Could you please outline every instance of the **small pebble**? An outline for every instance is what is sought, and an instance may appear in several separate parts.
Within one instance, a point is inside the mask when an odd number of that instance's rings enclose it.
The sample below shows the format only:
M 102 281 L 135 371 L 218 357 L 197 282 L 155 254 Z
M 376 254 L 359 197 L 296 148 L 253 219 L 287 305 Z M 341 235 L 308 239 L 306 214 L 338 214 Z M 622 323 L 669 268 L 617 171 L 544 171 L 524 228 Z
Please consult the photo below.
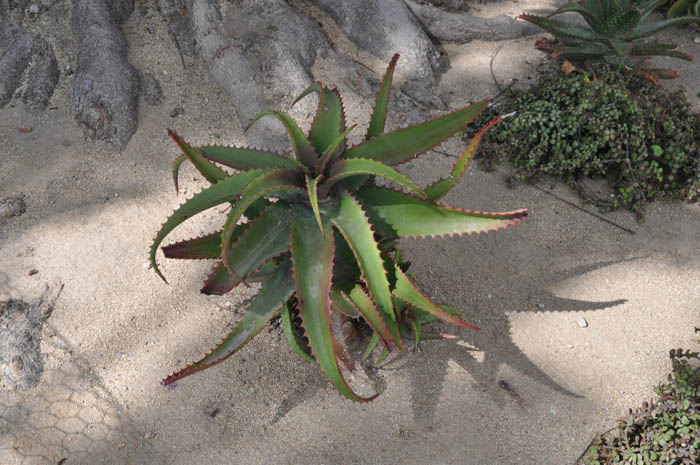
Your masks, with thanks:
M 32 14 L 38 14 L 40 11 L 40 9 L 38 5 L 34 3 L 32 4 L 31 4 L 29 8 L 29 12 Z
M 492 294 L 491 293 L 487 293 L 487 298 L 490 299 L 492 298 Z
M 699 44 L 700 44 L 700 36 L 696 36 L 694 39 L 694 43 Z
M 573 349 L 575 346 L 571 344 L 568 344 L 567 347 L 569 349 Z
M 36 269 L 30 269 L 28 272 L 28 276 L 32 276 L 38 273 L 38 270 Z
M 579 327 L 584 328 L 588 326 L 588 324 L 585 318 L 582 317 L 577 319 L 577 323 Z
M 227 308 L 231 308 L 232 305 L 230 301 L 226 301 L 225 303 L 225 307 Z
M 143 268 L 145 269 L 149 269 L 151 268 L 151 264 L 149 260 L 148 260 L 143 263 Z
M 545 308 L 545 304 L 541 303 L 539 303 L 537 304 L 538 308 L 543 309 Z
M 183 107 L 177 106 L 171 111 L 170 116 L 173 117 L 173 118 L 178 116 L 179 115 L 184 114 L 185 111 Z

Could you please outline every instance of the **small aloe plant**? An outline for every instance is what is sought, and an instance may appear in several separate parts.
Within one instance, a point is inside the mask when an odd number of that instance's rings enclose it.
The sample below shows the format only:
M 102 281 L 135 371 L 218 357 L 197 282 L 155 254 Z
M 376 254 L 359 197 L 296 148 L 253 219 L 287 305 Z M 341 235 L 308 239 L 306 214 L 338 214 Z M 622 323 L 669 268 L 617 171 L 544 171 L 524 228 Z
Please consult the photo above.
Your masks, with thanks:
M 649 0 L 639 5 L 633 0 L 583 0 L 583 3 L 568 3 L 546 17 L 522 13 L 518 18 L 531 22 L 550 33 L 564 45 L 553 49 L 553 55 L 576 60 L 597 60 L 620 66 L 626 65 L 629 57 L 667 56 L 692 61 L 692 57 L 678 50 L 676 44 L 644 43 L 640 40 L 652 36 L 665 29 L 678 25 L 691 23 L 700 24 L 700 17 L 676 17 L 653 24 L 643 24 L 654 10 L 664 4 L 668 0 Z M 569 12 L 577 13 L 583 17 L 588 27 L 569 24 L 550 18 L 556 15 Z M 658 82 L 658 78 L 675 77 L 677 73 L 667 70 L 637 70 Z
M 435 305 L 415 287 L 395 247 L 397 238 L 480 233 L 516 225 L 527 217 L 527 209 L 496 214 L 445 207 L 437 203 L 462 177 L 485 131 L 499 120 L 493 121 L 477 134 L 457 161 L 449 176 L 423 189 L 390 166 L 405 162 L 441 143 L 475 119 L 488 105 L 484 100 L 452 113 L 418 125 L 388 133 L 384 132 L 390 86 L 398 55 L 393 57 L 385 74 L 365 138 L 358 145 L 350 146 L 345 138 L 355 126 L 347 127 L 340 93 L 314 82 L 295 102 L 315 91 L 319 96 L 318 109 L 307 136 L 285 112 L 265 111 L 256 116 L 251 123 L 268 114 L 282 122 L 293 144 L 293 158 L 259 149 L 217 146 L 192 147 L 172 130 L 169 134 L 184 153 L 175 162 L 173 172 L 176 190 L 179 166 L 188 159 L 212 185 L 185 201 L 164 223 L 150 248 L 150 261 L 155 272 L 165 280 L 156 262 L 156 251 L 166 236 L 183 222 L 206 209 L 228 203 L 231 209 L 219 232 L 161 247 L 167 258 L 218 260 L 201 291 L 206 294 L 223 295 L 247 280 L 262 279 L 262 286 L 247 312 L 226 338 L 205 357 L 164 379 L 166 385 L 225 360 L 255 336 L 272 318 L 281 313 L 282 325 L 292 348 L 303 358 L 317 363 L 339 393 L 354 401 L 368 401 L 351 390 L 342 373 L 340 363 L 351 370 L 353 364 L 341 339 L 335 319 L 341 314 L 362 317 L 374 332 L 374 344 L 381 343 L 386 351 L 403 347 L 402 336 L 411 325 L 420 339 L 420 325 L 436 318 L 464 328 L 477 328 L 461 319 L 452 308 Z M 397 190 L 376 186 L 376 176 L 391 181 Z M 218 164 L 238 170 L 233 175 L 223 170 Z

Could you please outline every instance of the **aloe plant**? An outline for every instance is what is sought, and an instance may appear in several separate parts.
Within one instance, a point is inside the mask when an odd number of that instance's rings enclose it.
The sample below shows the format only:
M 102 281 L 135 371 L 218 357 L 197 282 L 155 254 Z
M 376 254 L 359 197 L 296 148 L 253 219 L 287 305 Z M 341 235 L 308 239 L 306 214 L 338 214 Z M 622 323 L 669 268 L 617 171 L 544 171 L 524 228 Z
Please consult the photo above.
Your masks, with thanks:
M 633 0 L 585 0 L 581 3 L 568 3 L 546 17 L 522 13 L 518 18 L 531 22 L 550 33 L 564 45 L 553 49 L 553 55 L 576 60 L 597 60 L 620 66 L 629 65 L 628 58 L 633 57 L 667 56 L 692 61 L 692 57 L 678 50 L 676 44 L 644 43 L 642 39 L 650 37 L 667 28 L 683 24 L 700 24 L 700 18 L 687 16 L 671 18 L 654 24 L 643 24 L 656 8 L 664 4 L 668 0 L 649 0 L 639 5 Z M 582 16 L 588 27 L 569 24 L 550 18 L 556 15 L 569 12 L 576 13 Z M 644 74 L 648 74 L 654 77 L 673 77 L 675 73 L 664 70 L 643 70 Z
M 668 18 L 675 18 L 685 16 L 691 16 L 700 17 L 700 0 L 677 0 L 672 4 L 667 13 Z M 697 23 L 691 23 L 691 25 L 697 29 L 700 29 L 700 25 Z
M 345 138 L 356 126 L 347 127 L 340 93 L 315 82 L 297 98 L 296 102 L 313 92 L 319 95 L 318 109 L 307 136 L 285 112 L 265 111 L 254 117 L 251 125 L 264 116 L 276 117 L 285 127 L 293 145 L 293 157 L 251 148 L 215 146 L 193 147 L 172 130 L 168 133 L 184 153 L 176 159 L 173 170 L 176 190 L 179 167 L 188 159 L 211 185 L 184 202 L 164 223 L 151 245 L 150 260 L 154 271 L 165 280 L 156 261 L 157 249 L 169 233 L 186 220 L 211 207 L 229 203 L 231 209 L 219 232 L 161 247 L 166 258 L 219 260 L 201 288 L 202 293 L 222 295 L 253 278 L 264 282 L 247 312 L 228 336 L 205 357 L 164 379 L 165 385 L 223 361 L 254 337 L 278 313 L 291 346 L 301 357 L 317 363 L 336 389 L 344 396 L 355 401 L 368 401 L 351 390 L 342 373 L 340 363 L 352 370 L 352 363 L 334 326 L 338 312 L 364 318 L 385 350 L 403 349 L 402 334 L 411 321 L 425 322 L 427 315 L 464 328 L 475 328 L 446 307 L 436 305 L 420 292 L 407 273 L 395 247 L 398 238 L 480 233 L 516 225 L 527 217 L 527 209 L 495 214 L 440 206 L 439 202 L 463 175 L 485 131 L 499 120 L 493 121 L 473 138 L 447 178 L 423 189 L 389 165 L 405 163 L 456 133 L 485 110 L 485 100 L 428 122 L 385 134 L 384 130 L 391 82 L 398 55 L 388 65 L 364 141 L 352 147 Z M 376 176 L 390 180 L 398 190 L 376 186 Z M 223 170 L 219 164 L 237 170 L 235 175 Z

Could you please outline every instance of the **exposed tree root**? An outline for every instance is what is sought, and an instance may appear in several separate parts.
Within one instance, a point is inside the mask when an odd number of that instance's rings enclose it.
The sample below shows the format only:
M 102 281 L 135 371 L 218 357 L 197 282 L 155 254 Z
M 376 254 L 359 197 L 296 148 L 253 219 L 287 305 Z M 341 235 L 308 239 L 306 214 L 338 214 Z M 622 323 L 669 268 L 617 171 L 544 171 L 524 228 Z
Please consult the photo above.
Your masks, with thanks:
M 5 51 L 0 57 L 0 108 L 9 103 L 14 96 L 20 97 L 33 113 L 45 110 L 52 95 L 59 78 L 58 65 L 51 45 L 36 34 L 24 31 L 22 22 L 28 0 L 0 0 L 0 47 Z

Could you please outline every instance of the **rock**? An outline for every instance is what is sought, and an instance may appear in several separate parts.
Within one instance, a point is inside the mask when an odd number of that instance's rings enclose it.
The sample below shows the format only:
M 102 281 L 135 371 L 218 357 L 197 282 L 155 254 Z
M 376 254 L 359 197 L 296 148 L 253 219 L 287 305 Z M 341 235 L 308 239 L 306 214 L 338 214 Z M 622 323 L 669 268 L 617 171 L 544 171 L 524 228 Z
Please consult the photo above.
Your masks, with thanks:
M 577 319 L 577 323 L 579 327 L 584 328 L 586 328 L 588 325 L 587 321 L 585 318 L 581 317 Z
M 7 197 L 9 198 L 0 199 L 0 225 L 1 225 L 10 218 L 22 215 L 26 211 L 26 207 L 24 202 L 22 198 L 18 197 Z
M 38 5 L 34 3 L 32 3 L 29 8 L 29 12 L 32 14 L 38 14 L 40 11 L 40 9 Z
M 543 309 L 545 308 L 545 304 L 541 303 L 538 303 L 537 305 L 539 309 Z

